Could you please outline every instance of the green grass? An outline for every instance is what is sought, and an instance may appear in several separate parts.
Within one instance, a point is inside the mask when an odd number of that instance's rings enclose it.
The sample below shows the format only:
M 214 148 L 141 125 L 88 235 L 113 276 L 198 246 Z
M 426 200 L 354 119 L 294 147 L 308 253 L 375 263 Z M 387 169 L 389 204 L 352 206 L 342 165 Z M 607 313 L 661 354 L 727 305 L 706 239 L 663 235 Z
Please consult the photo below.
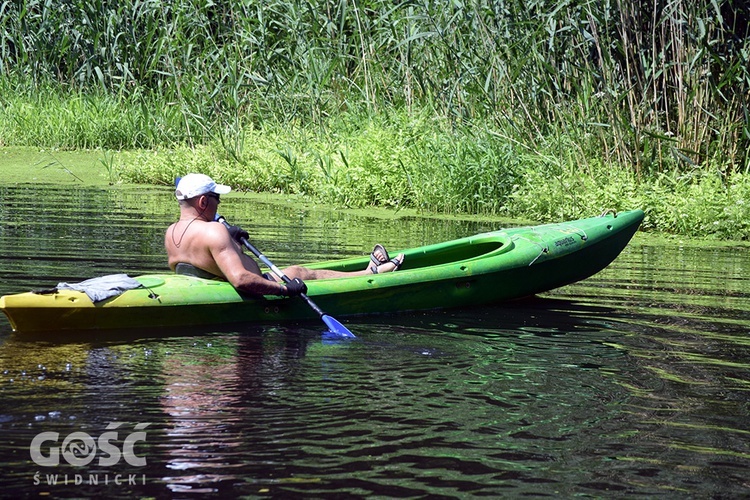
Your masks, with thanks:
M 590 164 L 582 171 L 580 165 L 571 163 L 559 164 L 550 157 L 521 157 L 516 160 L 527 168 L 520 168 L 516 184 L 501 188 L 510 190 L 505 206 L 492 210 L 461 210 L 445 206 L 454 198 L 461 204 L 469 203 L 461 196 L 437 191 L 432 195 L 422 188 L 423 203 L 363 203 L 359 195 L 362 179 L 349 185 L 354 202 L 343 197 L 347 189 L 344 181 L 332 184 L 338 168 L 343 172 L 350 172 L 342 159 L 331 159 L 329 174 L 322 174 L 320 148 L 334 149 L 336 145 L 296 139 L 277 131 L 276 135 L 260 132 L 248 139 L 255 147 L 242 167 L 228 158 L 220 145 L 156 151 L 65 151 L 15 147 L 0 148 L 0 184 L 34 182 L 61 185 L 84 185 L 109 186 L 115 175 L 117 185 L 155 185 L 171 189 L 175 177 L 190 171 L 205 172 L 241 191 L 269 193 L 268 186 L 273 184 L 278 198 L 294 202 L 321 203 L 340 208 L 372 210 L 372 206 L 396 208 L 395 213 L 402 215 L 486 217 L 541 222 L 557 221 L 595 215 L 607 209 L 620 210 L 643 208 L 648 213 L 643 225 L 645 230 L 686 237 L 729 241 L 750 240 L 750 177 L 736 174 L 728 180 L 717 173 L 712 174 L 697 170 L 691 175 L 675 176 L 666 173 L 651 182 L 640 180 L 631 172 L 613 169 L 603 164 Z M 397 183 L 389 178 L 379 162 L 371 162 L 365 183 L 385 186 L 372 192 L 394 194 L 391 184 L 407 191 L 412 188 L 402 175 Z M 426 182 L 430 176 L 439 177 L 441 167 L 420 162 L 407 162 L 398 166 L 411 172 L 409 176 Z M 290 154 L 296 157 L 296 174 L 290 167 L 284 179 L 273 179 L 273 172 L 281 170 Z M 371 151 L 373 146 L 359 135 L 350 141 L 352 150 Z M 392 147 L 408 158 L 407 145 L 394 142 Z M 396 137 L 395 130 L 370 135 Z M 411 157 L 420 159 L 420 147 Z M 286 151 L 276 146 L 282 143 L 287 145 Z M 434 186 L 442 183 L 437 179 L 432 179 Z
M 417 210 L 421 213 L 466 214 L 500 216 L 547 222 L 590 216 L 608 209 L 619 210 L 642 208 L 647 212 L 644 229 L 680 235 L 729 240 L 750 240 L 750 174 L 738 173 L 728 176 L 718 171 L 697 169 L 685 173 L 667 172 L 647 177 L 600 161 L 583 162 L 581 156 L 566 153 L 575 149 L 557 148 L 553 151 L 513 149 L 496 137 L 494 131 L 443 129 L 422 121 L 410 122 L 405 120 L 375 122 L 349 130 L 338 128 L 336 133 L 322 138 L 299 131 L 276 129 L 250 132 L 244 141 L 248 145 L 238 161 L 228 156 L 220 144 L 130 155 L 118 167 L 122 180 L 169 185 L 175 177 L 189 171 L 204 172 L 244 190 L 298 195 L 337 206 L 358 208 L 375 206 Z
M 372 0 L 362 4 L 339 0 L 278 0 L 217 3 L 204 1 L 163 3 L 138 0 L 111 2 L 75 0 L 58 4 L 31 0 L 3 4 L 0 26 L 0 72 L 21 86 L 3 82 L 3 97 L 19 90 L 44 108 L 58 93 L 80 99 L 73 117 L 44 114 L 35 118 L 48 121 L 46 127 L 32 125 L 25 110 L 13 107 L 13 99 L 0 97 L 9 119 L 34 133 L 1 136 L 3 141 L 49 145 L 53 142 L 112 148 L 175 143 L 194 145 L 217 139 L 231 156 L 241 150 L 244 130 L 270 125 L 328 127 L 332 119 L 347 111 L 358 117 L 388 113 L 393 109 L 430 114 L 453 124 L 497 128 L 502 137 L 530 148 L 568 136 L 587 158 L 600 158 L 641 175 L 711 163 L 727 171 L 747 171 L 750 154 L 750 35 L 743 1 L 669 0 L 655 5 L 632 1 L 600 2 L 589 0 L 562 3 L 513 0 L 500 4 L 486 0 L 467 2 Z M 98 123 L 102 136 L 87 135 L 86 120 Z M 63 140 L 55 134 L 75 135 Z
M 4 185 L 29 183 L 80 186 L 98 186 L 105 187 L 110 185 L 109 179 L 100 162 L 103 155 L 101 151 L 88 151 L 84 150 L 66 151 L 28 147 L 1 147 L 0 152 L 0 182 Z
M 138 93 L 112 94 L 99 89 L 81 90 L 63 88 L 50 82 L 43 85 L 31 85 L 27 82 L 9 77 L 0 78 L 0 145 L 23 146 L 36 146 L 41 148 L 72 149 L 90 149 L 101 148 L 117 150 L 124 149 L 152 148 L 178 143 L 183 133 L 183 122 L 170 106 L 166 106 L 161 100 Z
M 474 0 L 470 2 L 414 1 L 277 0 L 240 2 L 178 1 L 167 4 L 143 0 L 46 2 L 29 0 L 2 4 L 0 30 L 0 146 L 33 146 L 50 150 L 98 149 L 106 182 L 170 183 L 174 176 L 190 170 L 205 171 L 246 190 L 296 194 L 348 207 L 380 206 L 440 213 L 506 215 L 553 221 L 612 208 L 640 206 L 648 211 L 647 227 L 682 234 L 748 238 L 746 203 L 750 156 L 750 39 L 742 1 L 670 0 L 661 3 L 576 1 L 564 2 Z

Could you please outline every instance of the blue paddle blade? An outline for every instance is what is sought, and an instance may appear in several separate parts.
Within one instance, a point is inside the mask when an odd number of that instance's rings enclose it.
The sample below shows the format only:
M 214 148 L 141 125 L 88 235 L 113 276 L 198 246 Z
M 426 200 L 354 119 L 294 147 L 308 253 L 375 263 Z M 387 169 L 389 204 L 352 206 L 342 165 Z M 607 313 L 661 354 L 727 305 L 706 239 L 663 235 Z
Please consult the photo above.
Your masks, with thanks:
M 332 317 L 326 314 L 325 314 L 320 317 L 328 327 L 331 332 L 341 337 L 352 338 L 356 338 L 354 334 L 348 330 L 345 326 Z

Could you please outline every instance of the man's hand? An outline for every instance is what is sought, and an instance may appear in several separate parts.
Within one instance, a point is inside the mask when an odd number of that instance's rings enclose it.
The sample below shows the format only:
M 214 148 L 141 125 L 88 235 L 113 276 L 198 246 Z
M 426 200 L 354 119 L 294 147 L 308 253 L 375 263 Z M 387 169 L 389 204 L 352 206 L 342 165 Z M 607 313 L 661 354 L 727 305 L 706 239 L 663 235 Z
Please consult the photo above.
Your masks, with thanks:
M 305 283 L 298 278 L 296 278 L 286 283 L 282 290 L 281 295 L 291 297 L 298 296 L 307 292 L 307 287 Z
M 240 226 L 228 225 L 227 228 L 232 238 L 239 243 L 242 243 L 242 238 L 249 239 L 249 235 L 247 231 L 243 230 Z

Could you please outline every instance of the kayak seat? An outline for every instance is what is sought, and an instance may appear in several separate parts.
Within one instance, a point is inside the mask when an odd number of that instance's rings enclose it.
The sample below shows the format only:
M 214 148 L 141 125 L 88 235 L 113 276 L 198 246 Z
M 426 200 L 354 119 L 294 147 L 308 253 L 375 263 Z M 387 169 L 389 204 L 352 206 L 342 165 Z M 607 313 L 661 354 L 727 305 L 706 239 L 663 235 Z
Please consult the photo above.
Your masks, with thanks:
M 193 264 L 179 262 L 175 267 L 175 273 L 177 274 L 191 276 L 206 279 L 226 281 L 225 279 L 221 277 L 197 267 L 192 265 Z

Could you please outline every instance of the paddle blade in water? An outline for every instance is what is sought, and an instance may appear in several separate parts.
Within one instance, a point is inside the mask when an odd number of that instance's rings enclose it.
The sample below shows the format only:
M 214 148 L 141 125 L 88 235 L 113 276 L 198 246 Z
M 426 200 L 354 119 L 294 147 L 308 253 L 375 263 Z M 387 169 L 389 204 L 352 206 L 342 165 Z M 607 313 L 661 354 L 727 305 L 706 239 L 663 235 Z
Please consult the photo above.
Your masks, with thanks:
M 331 332 L 341 337 L 352 338 L 356 338 L 354 334 L 349 331 L 344 325 L 339 322 L 334 318 L 326 314 L 320 316 Z

